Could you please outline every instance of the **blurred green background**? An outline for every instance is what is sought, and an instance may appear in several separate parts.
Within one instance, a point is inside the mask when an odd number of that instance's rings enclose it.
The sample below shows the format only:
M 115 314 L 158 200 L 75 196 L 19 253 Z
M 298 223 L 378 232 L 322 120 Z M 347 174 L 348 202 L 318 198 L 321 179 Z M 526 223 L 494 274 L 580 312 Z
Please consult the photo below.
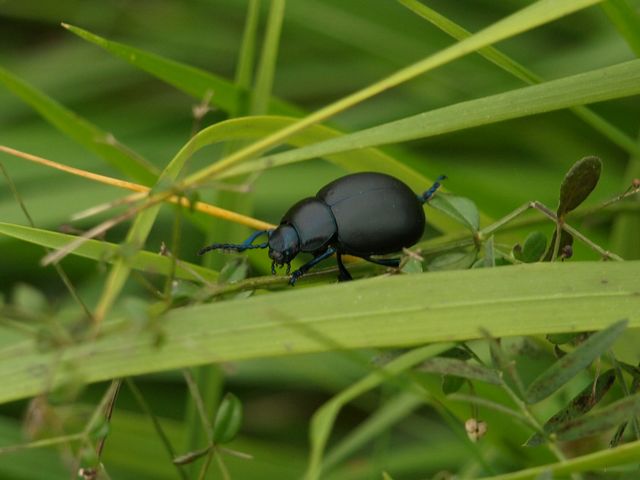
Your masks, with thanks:
M 248 2 L 240 0 L 192 0 L 188 1 L 0 0 L 0 65 L 105 130 L 162 169 L 189 137 L 194 125 L 192 110 L 197 101 L 62 29 L 60 22 L 73 24 L 110 39 L 153 52 L 233 80 Z M 446 172 L 448 190 L 472 199 L 487 216 L 497 219 L 530 199 L 555 207 L 560 182 L 568 167 L 581 157 L 597 154 L 604 162 L 603 176 L 588 204 L 600 202 L 624 191 L 630 160 L 627 153 L 566 110 L 504 122 L 390 147 L 386 151 L 431 178 Z M 450 38 L 399 4 L 389 0 L 289 0 L 286 7 L 272 94 L 309 112 L 373 82 L 452 43 Z M 336 353 L 291 359 L 253 361 L 224 366 L 208 376 L 242 397 L 247 413 L 241 437 L 232 447 L 255 455 L 254 461 L 228 460 L 233 478 L 298 478 L 306 462 L 308 418 L 322 402 L 368 370 Z M 334 118 L 330 124 L 344 131 L 353 131 L 428 110 L 517 88 L 523 84 L 477 55 L 470 55 L 370 100 Z M 499 44 L 499 48 L 548 80 L 636 58 L 601 8 L 595 7 Z M 372 473 L 388 467 L 396 479 L 431 478 L 441 470 L 457 470 L 461 459 L 474 453 L 467 440 L 426 407 L 419 407 L 371 447 L 359 450 L 331 478 L 374 478 Z M 76 212 L 122 195 L 117 190 L 3 155 L 0 160 L 15 183 L 38 228 L 59 229 Z M 123 387 L 105 452 L 105 463 L 114 479 L 177 478 L 146 416 L 142 415 L 127 389 Z M 82 169 L 118 177 L 119 173 L 52 127 L 23 102 L 0 87 L 0 143 Z M 336 166 L 319 160 L 268 171 L 252 184 L 252 215 L 275 223 L 286 208 L 342 173 Z M 0 236 L 0 292 L 9 299 L 27 283 L 43 293 L 50 309 L 65 308 L 64 289 L 52 269 L 40 269 L 41 248 Z M 155 413 L 159 416 L 181 452 L 187 446 L 184 421 L 189 397 L 179 373 L 166 373 L 137 380 Z M 0 479 L 69 478 L 66 454 L 52 449 L 0 456 Z M 427 4 L 473 32 L 533 2 L 521 0 L 438 1 Z M 71 257 L 63 262 L 83 298 L 92 303 L 100 291 L 105 266 Z M 636 97 L 594 105 L 594 109 L 632 138 L 637 138 L 640 100 Z M 340 417 L 336 438 L 346 435 L 386 398 L 384 392 L 361 398 Z M 0 446 L 21 441 L 25 402 L 2 406 Z M 498 464 L 527 462 L 517 454 L 502 458 L 500 451 L 521 444 L 527 435 L 516 429 L 510 439 L 500 438 L 482 453 Z M 26 223 L 22 211 L 4 182 L 0 194 L 0 222 Z M 598 241 L 609 246 L 612 217 L 605 215 L 577 223 Z M 180 258 L 194 261 L 205 236 L 185 223 Z M 154 251 L 170 234 L 172 216 L 166 211 L 146 247 Z M 221 151 L 211 147 L 188 167 L 192 170 L 216 159 Z M 201 127 L 227 118 L 223 111 L 207 113 Z M 94 402 L 105 387 L 93 385 L 81 399 Z M 116 227 L 106 238 L 118 242 L 126 230 Z M 578 258 L 596 258 L 583 247 L 576 252 Z M 93 225 L 96 218 L 73 224 L 80 229 Z M 262 27 L 269 2 L 262 2 Z M 125 295 L 133 295 L 140 287 L 132 284 Z M 528 454 L 547 461 L 544 451 Z M 55 414 L 36 407 L 36 415 Z M 82 416 L 76 405 L 69 416 Z

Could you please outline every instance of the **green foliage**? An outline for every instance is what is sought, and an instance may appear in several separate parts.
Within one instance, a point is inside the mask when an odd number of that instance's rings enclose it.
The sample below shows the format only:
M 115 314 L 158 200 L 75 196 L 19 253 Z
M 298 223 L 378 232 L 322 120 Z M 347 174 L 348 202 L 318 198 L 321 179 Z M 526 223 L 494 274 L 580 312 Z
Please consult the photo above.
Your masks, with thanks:
M 100 478 L 325 478 L 339 480 L 373 478 L 598 478 L 606 471 L 635 476 L 640 452 L 638 238 L 638 100 L 640 76 L 637 0 L 539 0 L 519 10 L 511 4 L 449 2 L 433 8 L 417 0 L 356 2 L 296 0 L 196 3 L 160 1 L 145 11 L 117 4 L 22 2 L 0 2 L 4 41 L 0 49 L 0 143 L 90 172 L 103 172 L 153 187 L 150 193 L 123 198 L 121 192 L 2 153 L 0 169 L 9 188 L 0 193 L 0 404 L 0 477 L 22 479 L 96 475 Z M 399 269 L 349 262 L 355 282 L 335 283 L 335 269 L 315 269 L 290 289 L 286 275 L 270 277 L 267 255 L 259 251 L 201 264 L 194 253 L 208 242 L 239 242 L 247 226 L 274 224 L 288 207 L 344 172 L 379 171 L 398 177 L 420 194 L 443 172 L 449 179 L 425 208 L 429 224 L 423 241 L 403 253 Z M 227 217 L 213 219 L 193 207 L 201 199 L 232 211 Z M 90 208 L 98 214 L 67 226 L 70 216 Z M 167 205 L 172 194 L 189 199 L 190 207 Z

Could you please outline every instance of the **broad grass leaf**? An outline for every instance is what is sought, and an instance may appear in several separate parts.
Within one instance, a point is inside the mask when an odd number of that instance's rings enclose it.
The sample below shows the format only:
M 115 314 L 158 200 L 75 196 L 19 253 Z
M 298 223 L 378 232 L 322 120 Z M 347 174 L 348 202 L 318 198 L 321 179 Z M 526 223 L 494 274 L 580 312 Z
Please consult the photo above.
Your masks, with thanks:
M 314 287 L 312 296 L 306 288 L 289 288 L 282 292 L 243 299 L 174 309 L 162 317 L 161 327 L 164 340 L 162 347 L 156 347 L 157 330 L 134 332 L 114 328 L 93 342 L 70 345 L 63 351 L 63 360 L 74 364 L 87 382 L 219 362 L 326 351 L 337 348 L 308 335 L 309 329 L 324 338 L 336 339 L 342 348 L 354 349 L 409 346 L 435 342 L 464 341 L 481 337 L 481 327 L 498 336 L 540 335 L 577 329 L 594 330 L 603 328 L 622 316 L 628 318 L 630 327 L 640 327 L 640 297 L 636 293 L 639 261 L 618 262 L 537 263 L 503 268 L 439 272 L 374 278 Z M 0 402 L 36 395 L 44 388 L 41 377 L 33 374 L 38 365 L 47 364 L 60 353 L 55 350 L 41 351 L 33 341 L 16 346 L 12 344 L 0 350 Z M 305 332 L 291 326 L 292 315 L 298 325 L 305 325 Z M 62 374 L 54 379 L 54 383 L 63 379 Z

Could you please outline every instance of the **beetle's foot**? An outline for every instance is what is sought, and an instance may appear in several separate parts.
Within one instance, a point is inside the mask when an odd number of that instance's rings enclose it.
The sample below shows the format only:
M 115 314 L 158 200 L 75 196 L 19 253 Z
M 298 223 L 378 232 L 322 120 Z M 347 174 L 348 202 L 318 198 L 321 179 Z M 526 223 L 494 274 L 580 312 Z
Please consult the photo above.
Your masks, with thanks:
M 271 271 L 272 275 L 275 275 L 276 274 L 275 261 L 276 260 L 272 261 L 271 267 Z
M 341 273 L 338 276 L 338 282 L 344 282 L 353 280 L 352 276 L 348 273 L 345 274 Z
M 289 285 L 294 286 L 295 286 L 296 281 L 305 273 L 300 270 L 295 270 L 291 275 L 289 281 Z

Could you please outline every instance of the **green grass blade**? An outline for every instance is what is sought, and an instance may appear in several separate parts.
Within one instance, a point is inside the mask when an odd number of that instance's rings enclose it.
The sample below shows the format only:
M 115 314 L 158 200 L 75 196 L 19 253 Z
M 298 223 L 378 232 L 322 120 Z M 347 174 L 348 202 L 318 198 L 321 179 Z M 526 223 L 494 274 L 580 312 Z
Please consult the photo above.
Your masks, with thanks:
M 322 122 L 366 100 L 436 68 L 493 43 L 506 39 L 597 3 L 602 0 L 567 0 L 560 2 L 553 0 L 539 0 L 539 1 L 497 22 L 468 38 L 406 67 L 365 88 L 343 98 L 305 117 L 296 123 L 242 149 L 230 155 L 216 163 L 189 176 L 184 182 L 184 187 L 199 183 L 273 147 L 280 144 L 290 136 L 311 126 Z
M 309 465 L 305 476 L 305 480 L 313 480 L 320 478 L 321 470 L 322 456 L 332 428 L 336 418 L 342 408 L 351 401 L 360 395 L 379 386 L 389 379 L 429 358 L 441 353 L 451 347 L 450 343 L 449 344 L 431 345 L 413 350 L 390 362 L 379 370 L 373 372 L 340 393 L 320 408 L 312 417 L 310 434 L 311 444 L 311 451 Z
M 268 112 L 268 107 L 270 99 L 275 71 L 281 29 L 284 16 L 285 6 L 285 0 L 273 0 L 270 5 L 270 9 L 263 47 L 255 83 L 250 111 L 251 114 L 264 114 Z
M 630 5 L 627 0 L 607 0 L 600 5 L 623 38 L 626 40 L 629 46 L 636 56 L 640 57 L 640 16 L 637 10 Z
M 640 441 L 635 441 L 613 449 L 607 449 L 555 463 L 522 470 L 516 472 L 488 477 L 483 477 L 478 480 L 531 480 L 543 478 L 547 478 L 551 474 L 554 478 L 581 472 L 603 470 L 610 470 L 614 467 L 637 462 L 640 455 Z
M 0 234 L 53 249 L 60 248 L 77 238 L 75 236 L 19 225 L 0 222 Z M 72 254 L 93 260 L 114 263 L 122 254 L 120 245 L 104 241 L 90 240 L 79 246 Z M 148 273 L 163 275 L 169 275 L 171 261 L 169 257 L 146 251 L 140 251 L 126 259 L 131 268 Z M 202 278 L 209 281 L 216 281 L 218 275 L 215 271 L 187 262 L 179 262 L 176 271 L 176 277 L 192 281 L 198 281 Z
M 530 403 L 536 403 L 549 396 L 564 385 L 571 379 L 591 364 L 597 358 L 609 349 L 626 328 L 628 322 L 624 320 L 615 323 L 606 329 L 592 335 L 576 349 L 561 358 L 533 381 L 526 392 L 526 400 Z
M 96 325 L 100 324 L 106 316 L 120 293 L 129 275 L 131 268 L 125 259 L 121 258 L 115 262 L 105 283 L 104 289 L 96 307 L 94 316 Z M 204 145 L 203 138 L 207 136 L 200 131 L 186 143 L 183 147 L 173 158 L 162 172 L 153 189 L 166 189 L 175 181 L 186 162 L 200 146 Z M 161 203 L 156 203 L 141 211 L 136 217 L 126 236 L 125 243 L 137 249 L 142 249 L 160 211 Z
M 249 96 L 253 74 L 253 69 L 255 58 L 256 43 L 260 9 L 260 0 L 250 0 L 248 5 L 240 52 L 237 64 L 235 78 L 235 84 L 240 90 L 240 94 L 241 98 L 236 103 L 236 108 L 229 112 L 231 117 L 235 117 L 248 110 Z
M 412 392 L 403 392 L 385 401 L 378 410 L 360 424 L 346 436 L 327 453 L 322 464 L 322 470 L 327 471 L 339 464 L 369 443 L 373 443 L 384 433 L 425 404 L 425 396 Z
M 0 83 L 34 109 L 53 126 L 79 144 L 98 155 L 119 171 L 130 178 L 146 185 L 151 185 L 157 177 L 158 172 L 154 167 L 141 157 L 117 141 L 110 133 L 103 131 L 95 125 L 71 111 L 39 90 L 20 79 L 0 66 Z
M 428 137 L 516 118 L 557 110 L 581 104 L 590 103 L 640 94 L 640 59 L 620 64 L 491 96 L 459 103 L 367 129 L 307 147 L 266 157 L 263 161 L 273 165 L 279 165 L 316 157 L 367 147 L 371 147 Z
M 633 154 L 640 155 L 640 147 L 624 132 L 585 106 L 578 106 L 570 108 L 576 115 L 612 141 Z M 417 0 L 397 0 L 403 5 L 441 30 L 457 40 L 461 40 L 472 35 L 469 31 Z M 481 48 L 477 53 L 515 77 L 529 84 L 537 84 L 542 83 L 546 80 L 494 47 Z M 610 2 L 606 2 L 601 5 L 606 6 Z
M 64 27 L 85 40 L 95 44 L 113 54 L 195 98 L 201 100 L 207 96 L 209 92 L 213 93 L 211 103 L 227 112 L 236 111 L 241 91 L 231 82 L 218 76 L 200 69 L 139 49 L 120 43 L 108 40 L 75 26 L 63 24 Z M 291 115 L 299 115 L 300 111 L 284 102 L 272 99 L 269 103 L 269 111 L 273 113 Z
M 154 346 L 155 332 L 131 334 L 126 330 L 101 337 L 94 343 L 72 346 L 61 352 L 42 352 L 36 344 L 25 344 L 20 356 L 0 350 L 0 402 L 32 396 L 42 391 L 45 385 L 38 367 L 61 355 L 61 361 L 73 363 L 75 372 L 88 382 L 217 362 L 324 351 L 328 349 L 327 342 L 311 338 L 307 331 L 312 330 L 321 338 L 335 341 L 345 348 L 391 347 L 482 338 L 481 327 L 497 337 L 595 330 L 604 328 L 620 318 L 629 318 L 629 328 L 640 327 L 640 301 L 637 278 L 640 261 L 619 262 L 542 263 L 499 268 L 380 277 L 344 283 L 314 287 L 313 295 L 301 284 L 280 293 L 173 310 L 163 318 L 162 325 L 165 342 L 161 348 Z M 305 327 L 305 332 L 291 324 L 292 320 Z M 53 383 L 61 382 L 64 375 L 60 372 Z

